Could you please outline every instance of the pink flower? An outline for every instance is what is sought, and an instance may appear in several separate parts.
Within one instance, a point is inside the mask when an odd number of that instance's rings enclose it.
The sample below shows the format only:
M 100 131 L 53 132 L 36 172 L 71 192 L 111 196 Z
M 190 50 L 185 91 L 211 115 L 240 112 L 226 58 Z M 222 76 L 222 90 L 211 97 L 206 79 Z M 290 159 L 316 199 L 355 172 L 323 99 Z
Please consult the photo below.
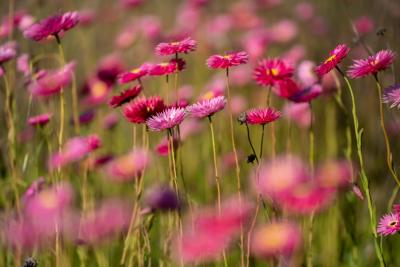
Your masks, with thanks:
M 289 79 L 280 80 L 276 83 L 274 87 L 272 87 L 273 92 L 279 96 L 283 98 L 289 99 L 288 98 L 301 90 L 298 84 L 293 80 L 288 78 Z
M 196 48 L 196 41 L 189 37 L 179 41 L 166 43 L 162 43 L 158 44 L 155 50 L 157 55 L 163 56 L 172 55 L 180 53 L 184 53 L 186 54 L 195 50 Z
M 170 75 L 178 71 L 178 64 L 174 61 L 171 62 L 166 62 L 155 64 L 150 65 L 148 70 L 148 74 L 152 76 L 157 76 Z
M 309 102 L 313 100 L 322 94 L 323 90 L 322 91 L 322 86 L 318 84 L 313 84 L 315 85 L 312 85 L 303 89 L 300 89 L 296 92 L 292 92 L 292 95 L 289 96 L 288 99 L 294 102 L 298 103 L 305 102 Z
M 75 68 L 75 64 L 76 63 L 72 62 L 57 70 L 48 72 L 46 71 L 41 72 L 37 78 L 32 80 L 28 87 L 29 91 L 36 96 L 50 96 L 54 94 L 59 93 L 62 89 L 70 84 L 72 79 L 73 72 Z
M 247 63 L 249 58 L 247 53 L 243 51 L 239 51 L 241 52 L 235 52 L 229 53 L 225 55 L 214 55 L 208 58 L 207 61 L 207 66 L 210 68 L 214 69 L 221 68 L 226 69 L 230 67 L 236 66 Z
M 156 147 L 156 152 L 161 156 L 167 156 L 170 151 L 169 152 L 170 148 L 169 145 L 169 141 L 167 137 L 164 137 L 158 144 Z M 173 142 L 174 148 L 175 149 L 180 145 L 178 140 L 175 138 L 173 138 Z
M 194 117 L 199 118 L 209 117 L 213 115 L 217 112 L 222 110 L 225 106 L 226 104 L 226 100 L 224 96 L 220 96 L 210 99 L 202 100 L 198 102 L 187 107 L 186 110 L 190 115 Z
M 50 120 L 52 116 L 52 113 L 46 113 L 31 117 L 28 119 L 28 123 L 33 126 L 43 126 L 47 124 Z
M 266 86 L 275 85 L 276 82 L 284 80 L 291 77 L 293 74 L 293 68 L 289 65 L 283 61 L 279 59 L 265 59 L 260 61 L 254 71 L 254 78 L 258 84 Z
M 276 120 L 281 116 L 281 113 L 271 108 L 261 108 L 257 109 L 252 109 L 246 112 L 246 122 L 250 124 L 254 124 L 263 125 L 267 124 Z
M 118 75 L 118 82 L 121 84 L 127 83 L 133 81 L 137 79 L 139 79 L 148 74 L 149 68 L 152 65 L 147 63 L 142 64 L 142 65 L 127 72 L 124 72 Z
M 363 35 L 373 31 L 375 27 L 374 22 L 370 17 L 366 16 L 361 16 L 354 21 L 354 26 L 358 34 Z
M 351 164 L 347 161 L 329 161 L 325 163 L 317 169 L 316 175 L 315 179 L 319 185 L 325 188 L 334 188 L 349 187 L 352 183 L 353 174 L 353 170 Z
M 392 108 L 398 106 L 396 107 L 400 108 L 400 84 L 395 84 L 385 89 L 383 95 L 383 99 L 382 99 L 384 103 L 390 104 L 391 109 Z
M 164 101 L 158 96 L 147 97 L 141 97 L 128 104 L 124 106 L 123 113 L 125 117 L 129 122 L 136 123 L 145 123 L 147 119 L 156 114 L 163 111 L 165 107 Z
M 29 64 L 29 55 L 27 54 L 21 54 L 17 59 L 17 70 L 23 73 L 26 78 L 31 72 Z
M 276 221 L 262 226 L 255 230 L 252 237 L 251 249 L 252 253 L 258 257 L 263 258 L 267 258 L 283 256 L 291 256 L 300 248 L 301 244 L 302 234 L 300 228 L 296 224 L 286 221 Z
M 58 152 L 51 156 L 49 162 L 49 166 L 50 170 L 55 170 L 53 169 L 59 168 L 71 163 L 76 162 L 80 160 L 86 156 L 91 152 L 101 146 L 100 138 L 96 135 L 90 135 L 85 137 L 76 137 L 69 140 L 65 143 L 61 152 Z
M 0 46 L 0 64 L 3 64 L 8 61 L 15 57 L 17 53 L 16 48 L 17 50 L 17 43 L 13 41 L 10 41 Z
M 283 112 L 286 118 L 295 122 L 299 127 L 303 128 L 307 128 L 310 126 L 311 122 L 311 112 L 310 107 L 308 103 L 287 103 L 284 108 Z
M 392 235 L 400 231 L 400 215 L 397 213 L 389 213 L 391 214 L 386 214 L 381 217 L 378 224 L 377 229 L 378 234 L 382 236 L 385 236 Z
M 377 73 L 386 69 L 394 62 L 395 58 L 395 53 L 390 50 L 382 50 L 371 56 L 365 59 L 354 60 L 347 73 L 352 79 L 360 78 L 364 77 L 368 75 L 376 75 Z
M 45 181 L 43 177 L 39 177 L 38 179 L 32 182 L 32 183 L 27 189 L 24 194 L 22 198 L 23 202 L 25 203 L 40 192 L 41 191 L 42 191 L 45 185 Z
M 174 127 L 178 125 L 184 120 L 185 114 L 185 109 L 183 108 L 178 108 L 172 107 L 154 115 L 147 120 L 146 123 L 150 130 L 155 131 L 160 131 L 173 128 Z
M 300 63 L 297 69 L 297 75 L 299 80 L 303 85 L 307 87 L 312 85 L 318 82 L 318 78 L 314 71 L 315 67 L 315 63 L 311 61 L 307 60 L 305 60 Z
M 142 149 L 135 149 L 127 154 L 114 159 L 109 162 L 105 167 L 105 173 L 107 174 L 107 178 L 113 181 L 120 182 L 125 182 L 130 181 L 135 178 L 138 178 L 150 162 L 150 156 L 146 150 Z
M 82 98 L 82 102 L 84 105 L 93 106 L 100 105 L 106 102 L 107 98 L 108 98 L 111 91 L 111 85 L 104 81 L 96 77 L 94 77 L 89 80 L 86 85 L 89 93 L 83 100 Z
M 49 17 L 38 22 L 32 25 L 26 29 L 23 33 L 25 37 L 36 41 L 40 41 L 47 38 L 51 36 L 56 36 L 60 37 L 64 32 L 74 27 L 79 21 L 79 17 L 78 12 L 68 12 L 61 15 L 57 15 Z
M 315 72 L 320 76 L 322 76 L 326 74 L 336 67 L 348 54 L 350 52 L 350 48 L 347 45 L 343 44 L 339 44 L 334 50 L 329 53 L 329 57 L 322 63 L 318 66 L 316 67 Z
M 122 91 L 120 95 L 113 96 L 111 100 L 109 101 L 109 105 L 113 108 L 115 108 L 125 104 L 129 102 L 138 96 L 142 90 L 142 86 L 139 84 L 131 88 L 125 89 L 127 90 Z

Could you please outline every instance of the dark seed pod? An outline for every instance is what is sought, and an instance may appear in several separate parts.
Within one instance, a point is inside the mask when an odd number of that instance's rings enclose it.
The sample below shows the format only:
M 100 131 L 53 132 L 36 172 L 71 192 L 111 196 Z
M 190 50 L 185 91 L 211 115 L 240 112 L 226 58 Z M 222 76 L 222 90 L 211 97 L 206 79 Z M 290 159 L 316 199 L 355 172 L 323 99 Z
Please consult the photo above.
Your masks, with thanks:
M 246 122 L 247 118 L 246 119 L 247 115 L 244 111 L 243 113 L 241 113 L 239 117 L 237 119 L 240 124 L 242 124 Z
M 256 159 L 256 155 L 252 154 L 248 155 L 247 159 L 247 163 L 253 163 Z
M 38 264 L 35 258 L 31 257 L 30 257 L 26 259 L 25 260 L 23 266 L 24 267 L 37 267 L 38 265 Z

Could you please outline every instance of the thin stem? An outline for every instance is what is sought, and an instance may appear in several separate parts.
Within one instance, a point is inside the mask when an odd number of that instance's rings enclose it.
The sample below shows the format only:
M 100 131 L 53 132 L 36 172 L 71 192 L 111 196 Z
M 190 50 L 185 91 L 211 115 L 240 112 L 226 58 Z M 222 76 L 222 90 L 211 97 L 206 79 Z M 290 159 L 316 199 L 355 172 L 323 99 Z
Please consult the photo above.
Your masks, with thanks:
M 216 149 L 214 132 L 212 120 L 211 116 L 208 117 L 209 121 L 210 131 L 211 135 L 212 147 L 214 164 L 215 180 L 216 181 L 217 193 L 218 208 L 219 214 L 221 211 L 221 200 L 220 185 L 218 171 L 217 162 Z
M 173 138 L 172 129 L 168 129 L 168 133 L 170 146 L 171 157 L 172 163 L 172 171 L 174 183 L 176 188 L 176 192 L 178 193 L 177 176 L 176 164 L 175 159 L 174 142 Z
M 247 133 L 247 135 L 248 141 L 251 147 L 253 153 L 257 162 L 257 164 L 259 164 L 259 160 L 258 159 L 257 154 L 251 140 L 251 137 L 249 127 L 247 122 L 245 122 Z
M 264 136 L 265 124 L 262 125 L 261 135 L 260 150 L 259 154 L 259 158 L 260 160 L 262 159 L 263 151 Z
M 313 114 L 312 105 L 310 101 L 309 104 L 311 116 L 311 121 L 309 131 L 309 164 L 312 171 L 314 170 L 314 152 L 315 154 L 314 147 L 314 127 L 313 122 L 314 118 Z
M 62 149 L 63 139 L 64 130 L 65 106 L 64 93 L 62 89 L 60 92 L 60 122 L 58 138 L 59 153 L 61 153 Z M 58 35 L 55 35 L 56 39 L 60 56 L 62 66 L 66 65 L 65 64 L 65 58 L 63 48 L 61 42 L 61 41 Z M 59 166 L 58 169 L 58 174 L 61 175 L 61 166 Z
M 312 173 L 314 173 L 314 130 L 313 119 L 314 121 L 313 114 L 312 105 L 310 101 L 309 104 L 311 115 L 311 121 L 309 131 L 309 162 L 310 168 Z M 313 251 L 312 247 L 313 243 L 313 239 L 314 217 L 314 213 L 311 213 L 309 220 L 308 239 L 307 261 L 307 267 L 312 267 L 313 265 Z

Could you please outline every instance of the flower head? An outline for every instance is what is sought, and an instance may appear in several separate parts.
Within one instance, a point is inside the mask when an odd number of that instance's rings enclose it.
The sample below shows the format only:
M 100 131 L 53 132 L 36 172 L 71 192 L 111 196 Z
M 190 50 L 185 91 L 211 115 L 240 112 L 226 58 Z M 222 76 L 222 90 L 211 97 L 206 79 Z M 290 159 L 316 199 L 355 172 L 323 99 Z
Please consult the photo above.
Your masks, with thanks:
M 279 59 L 265 59 L 260 61 L 254 71 L 254 78 L 258 84 L 266 86 L 273 85 L 277 82 L 289 78 L 293 75 L 293 68 L 289 65 L 283 61 Z
M 173 128 L 173 127 L 178 125 L 184 120 L 185 114 L 185 110 L 184 108 L 180 108 L 170 107 L 172 108 L 168 108 L 161 112 L 154 115 L 147 120 L 146 123 L 150 130 L 155 131 L 160 131 Z
M 180 206 L 180 202 L 179 198 L 177 194 L 174 190 L 167 186 L 157 186 L 153 187 L 147 192 L 146 197 L 146 202 L 149 207 L 153 210 L 159 210 L 163 211 L 168 210 L 175 210 L 179 208 Z
M 68 12 L 61 15 L 55 15 L 42 20 L 34 24 L 27 28 L 24 32 L 24 36 L 35 41 L 40 41 L 47 38 L 51 36 L 58 36 L 68 30 L 74 27 L 79 21 L 79 17 L 78 12 Z
M 208 58 L 207 61 L 207 66 L 210 68 L 214 69 L 221 68 L 225 69 L 230 67 L 237 66 L 242 64 L 246 64 L 248 61 L 249 57 L 247 53 L 243 51 L 239 51 L 241 52 L 235 52 L 229 53 L 225 55 L 214 55 Z
M 133 123 L 145 123 L 147 119 L 156 114 L 164 110 L 165 106 L 164 101 L 158 96 L 153 96 L 148 98 L 144 97 L 139 98 L 128 104 L 124 106 L 123 113 L 127 120 Z
M 28 119 L 28 123 L 33 126 L 43 126 L 47 124 L 50 120 L 52 116 L 52 114 L 50 113 L 45 113 L 35 116 L 31 117 Z
M 390 104 L 391 109 L 392 108 L 398 106 L 396 107 L 400 108 L 400 84 L 395 84 L 385 89 L 383 93 L 383 99 L 382 99 L 384 103 Z
M 198 102 L 187 107 L 186 109 L 188 113 L 189 114 L 194 117 L 199 118 L 205 118 L 203 117 L 211 116 L 224 108 L 226 104 L 226 100 L 224 96 L 218 96 L 211 99 L 205 99 Z
M 122 73 L 118 75 L 118 82 L 121 84 L 127 83 L 133 81 L 137 79 L 139 79 L 148 74 L 149 68 L 151 65 L 147 63 L 145 63 L 140 66 L 129 71 L 125 72 Z
M 131 88 L 125 90 L 119 95 L 113 96 L 109 103 L 110 106 L 114 108 L 118 107 L 125 104 L 129 102 L 139 95 L 142 90 L 142 86 L 139 84 Z
M 371 56 L 365 59 L 354 60 L 347 73 L 352 79 L 360 78 L 364 77 L 368 75 L 376 75 L 377 73 L 386 69 L 394 62 L 395 58 L 395 53 L 390 50 L 382 50 Z
M 259 108 L 257 109 L 252 109 L 246 112 L 246 122 L 250 124 L 255 124 L 264 125 L 274 121 L 280 118 L 281 114 L 280 112 L 275 110 L 271 108 Z
M 15 57 L 17 53 L 16 48 L 17 50 L 17 46 L 16 42 L 12 41 L 10 41 L 0 46 L 0 64 L 2 64 L 10 60 Z
M 288 99 L 294 102 L 298 103 L 305 102 L 309 102 L 313 100 L 322 94 L 323 90 L 321 85 L 319 84 L 316 84 L 300 89 L 296 92 L 292 92 L 292 95 L 288 96 Z
M 391 214 L 386 214 L 381 217 L 378 224 L 377 231 L 379 235 L 383 236 L 392 235 L 400 231 L 400 215 L 397 213 L 389 213 Z
M 155 50 L 156 54 L 162 56 L 172 55 L 180 53 L 184 53 L 186 54 L 195 50 L 196 48 L 196 41 L 189 37 L 179 41 L 166 43 L 162 43 L 158 44 Z
M 339 44 L 336 48 L 329 53 L 329 57 L 323 62 L 318 66 L 315 68 L 315 72 L 320 76 L 322 76 L 329 72 L 333 69 L 347 56 L 350 51 L 350 49 L 347 45 L 343 44 Z
M 148 71 L 149 75 L 153 76 L 157 76 L 170 75 L 174 73 L 178 70 L 178 63 L 175 61 L 169 61 L 171 62 L 166 62 L 150 65 Z

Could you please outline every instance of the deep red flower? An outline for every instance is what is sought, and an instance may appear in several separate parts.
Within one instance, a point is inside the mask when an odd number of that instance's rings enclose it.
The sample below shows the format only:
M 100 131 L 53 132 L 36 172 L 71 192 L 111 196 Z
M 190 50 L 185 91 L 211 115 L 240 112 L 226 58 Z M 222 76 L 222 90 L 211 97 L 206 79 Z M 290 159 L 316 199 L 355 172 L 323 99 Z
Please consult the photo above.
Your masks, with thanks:
M 279 96 L 287 99 L 292 96 L 296 93 L 300 91 L 299 85 L 293 80 L 291 79 L 285 79 L 277 82 L 274 87 L 272 87 L 273 92 Z
M 121 94 L 112 97 L 112 98 L 109 103 L 110 107 L 115 108 L 120 106 L 131 101 L 133 99 L 139 95 L 142 90 L 142 86 L 139 84 L 131 88 L 125 90 L 121 92 Z
M 147 119 L 156 114 L 157 113 L 161 112 L 165 109 L 165 105 L 163 100 L 158 96 L 147 97 L 142 97 L 124 106 L 123 113 L 127 120 L 133 123 L 145 123 Z
M 292 77 L 294 69 L 290 65 L 279 59 L 274 59 L 265 59 L 259 62 L 257 66 L 254 71 L 254 78 L 258 84 L 266 86 L 276 84 L 276 82 Z
M 261 108 L 257 109 L 252 109 L 247 112 L 246 113 L 246 122 L 250 124 L 253 124 L 264 125 L 268 123 L 272 122 L 276 120 L 281 116 L 280 112 L 271 108 Z
M 350 49 L 347 45 L 343 44 L 339 44 L 334 50 L 329 53 L 329 56 L 325 61 L 315 68 L 315 72 L 320 76 L 322 76 L 329 72 L 337 66 L 348 54 L 350 50 Z
M 172 54 L 184 53 L 186 54 L 190 52 L 195 50 L 197 45 L 196 41 L 189 37 L 179 41 L 175 42 L 163 43 L 158 44 L 155 50 L 156 54 L 161 56 L 174 55 Z
M 376 75 L 380 71 L 387 69 L 394 61 L 395 57 L 395 53 L 390 50 L 382 50 L 371 56 L 365 59 L 354 60 L 347 73 L 350 77 L 354 79 L 363 77 L 369 75 Z
M 249 57 L 247 53 L 243 51 L 239 51 L 241 52 L 235 52 L 229 53 L 225 55 L 214 55 L 208 58 L 206 63 L 208 67 L 213 69 L 222 68 L 224 69 L 235 66 L 248 63 Z

